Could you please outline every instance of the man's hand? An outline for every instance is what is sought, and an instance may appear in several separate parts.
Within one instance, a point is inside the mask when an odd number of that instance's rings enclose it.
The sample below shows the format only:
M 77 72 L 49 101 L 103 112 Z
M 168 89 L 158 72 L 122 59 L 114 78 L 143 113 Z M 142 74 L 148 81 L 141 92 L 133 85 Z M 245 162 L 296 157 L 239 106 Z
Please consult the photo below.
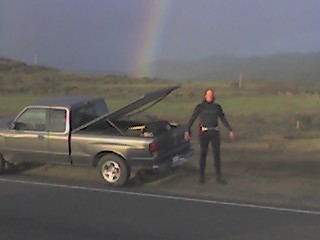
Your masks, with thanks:
M 229 137 L 231 141 L 234 141 L 235 139 L 235 135 L 233 131 L 232 130 L 229 134 Z
M 187 130 L 184 134 L 184 138 L 186 141 L 190 141 L 191 137 L 189 132 Z

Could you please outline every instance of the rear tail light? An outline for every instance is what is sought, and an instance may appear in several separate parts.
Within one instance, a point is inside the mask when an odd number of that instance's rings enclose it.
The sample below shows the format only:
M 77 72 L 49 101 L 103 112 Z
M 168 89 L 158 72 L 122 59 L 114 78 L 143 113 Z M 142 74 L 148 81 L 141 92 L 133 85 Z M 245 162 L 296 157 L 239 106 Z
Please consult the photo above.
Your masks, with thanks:
M 149 149 L 152 156 L 155 157 L 159 155 L 159 148 L 158 144 L 154 143 L 150 143 L 149 145 Z

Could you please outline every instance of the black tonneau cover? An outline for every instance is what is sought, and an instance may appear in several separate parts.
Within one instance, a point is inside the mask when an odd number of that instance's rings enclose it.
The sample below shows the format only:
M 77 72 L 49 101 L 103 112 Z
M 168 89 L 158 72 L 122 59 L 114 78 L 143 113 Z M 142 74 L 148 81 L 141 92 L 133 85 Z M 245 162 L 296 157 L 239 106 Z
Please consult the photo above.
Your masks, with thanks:
M 137 100 L 115 111 L 111 112 L 110 112 L 91 121 L 73 130 L 73 132 L 75 132 L 102 121 L 107 121 L 112 122 L 112 121 L 133 113 L 135 111 L 136 111 L 146 105 L 149 104 L 152 106 L 159 102 L 169 94 L 173 91 L 180 87 L 181 86 L 172 86 L 174 87 L 169 87 L 162 89 L 150 92 L 144 95 Z

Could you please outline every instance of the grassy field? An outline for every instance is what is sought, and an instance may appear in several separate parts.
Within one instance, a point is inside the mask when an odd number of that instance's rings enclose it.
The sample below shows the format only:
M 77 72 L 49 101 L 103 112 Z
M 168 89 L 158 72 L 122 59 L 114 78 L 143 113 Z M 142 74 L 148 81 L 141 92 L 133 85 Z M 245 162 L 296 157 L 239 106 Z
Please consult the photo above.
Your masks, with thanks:
M 160 79 L 133 79 L 128 77 L 83 75 L 74 73 L 63 72 L 40 66 L 29 66 L 20 62 L 14 62 L 0 58 L 0 116 L 15 115 L 25 106 L 40 98 L 64 95 L 85 95 L 100 96 L 105 98 L 111 111 L 123 106 L 143 95 L 147 92 L 169 86 L 181 85 L 181 88 L 173 92 L 165 99 L 148 111 L 149 114 L 181 123 L 187 122 L 195 106 L 202 101 L 204 91 L 208 88 L 214 88 L 216 95 L 216 101 L 221 104 L 226 114 L 237 134 L 238 141 L 255 143 L 259 142 L 278 146 L 294 139 L 306 141 L 310 139 L 317 139 L 320 135 L 320 111 L 319 107 L 320 99 L 320 85 L 305 83 L 252 81 L 244 79 L 240 89 L 236 81 L 222 82 L 176 82 Z M 300 143 L 299 148 L 304 149 L 310 145 L 316 148 L 318 144 L 315 140 L 304 145 Z
M 221 104 L 225 110 L 231 115 L 249 115 L 257 113 L 266 116 L 274 114 L 306 113 L 316 111 L 320 101 L 320 97 L 300 94 L 293 96 L 286 96 L 278 94 L 265 94 L 261 95 L 249 93 L 240 90 L 235 93 L 231 90 L 225 89 L 217 90 L 216 91 L 217 102 Z M 100 90 L 91 89 L 87 86 L 83 86 L 83 90 L 75 91 L 71 91 L 67 93 L 63 91 L 52 94 L 50 93 L 43 94 L 23 93 L 12 93 L 10 94 L 4 93 L 0 95 L 0 101 L 7 103 L 0 106 L 0 111 L 16 111 L 27 103 L 30 103 L 37 99 L 58 95 L 75 94 L 98 95 L 104 97 L 108 102 L 111 108 L 115 109 L 126 104 L 147 92 L 168 86 L 165 84 L 125 85 L 109 85 L 104 91 L 102 86 L 95 84 L 95 88 Z M 177 108 L 186 114 L 190 112 L 196 104 L 200 103 L 202 99 L 202 94 L 208 83 L 197 83 L 198 89 L 193 88 L 187 84 L 183 84 L 181 88 L 177 90 L 173 93 L 165 100 L 159 104 L 159 108 L 160 114 L 164 112 L 176 113 Z M 172 105 L 172 103 L 177 104 L 177 106 Z M 174 85 L 175 83 L 169 84 Z

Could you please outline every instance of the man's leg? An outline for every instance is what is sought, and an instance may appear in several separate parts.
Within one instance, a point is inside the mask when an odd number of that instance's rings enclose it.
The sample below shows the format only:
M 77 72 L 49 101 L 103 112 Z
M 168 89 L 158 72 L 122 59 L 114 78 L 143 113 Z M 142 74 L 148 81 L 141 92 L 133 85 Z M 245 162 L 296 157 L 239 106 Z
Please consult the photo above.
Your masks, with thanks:
M 205 134 L 200 137 L 200 151 L 201 149 L 200 158 L 199 166 L 200 168 L 200 182 L 204 183 L 205 170 L 206 164 L 206 160 L 208 148 L 208 146 L 210 138 L 206 135 Z
M 213 151 L 214 159 L 214 164 L 216 171 L 216 173 L 217 177 L 221 177 L 221 163 L 220 140 L 220 136 L 219 132 L 217 132 L 213 134 L 211 140 L 211 146 Z

